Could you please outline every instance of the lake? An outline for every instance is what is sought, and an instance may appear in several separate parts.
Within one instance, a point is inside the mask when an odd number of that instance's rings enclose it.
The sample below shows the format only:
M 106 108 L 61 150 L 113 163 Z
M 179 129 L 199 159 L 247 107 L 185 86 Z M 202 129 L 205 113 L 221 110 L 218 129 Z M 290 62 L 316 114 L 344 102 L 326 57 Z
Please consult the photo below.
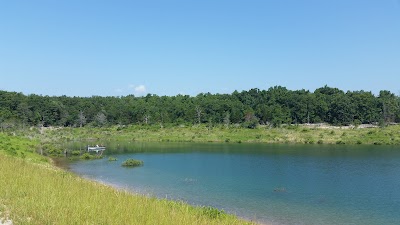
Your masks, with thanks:
M 85 177 L 137 192 L 158 197 L 184 201 L 194 205 L 203 205 L 215 207 L 250 220 L 275 224 L 400 224 L 400 147 L 378 146 L 301 145 L 238 144 L 151 143 L 107 143 L 106 157 L 100 160 L 71 162 L 68 166 L 70 170 Z M 144 160 L 144 166 L 136 168 L 123 168 L 120 163 L 129 158 Z M 119 159 L 115 162 L 108 162 L 108 155 Z

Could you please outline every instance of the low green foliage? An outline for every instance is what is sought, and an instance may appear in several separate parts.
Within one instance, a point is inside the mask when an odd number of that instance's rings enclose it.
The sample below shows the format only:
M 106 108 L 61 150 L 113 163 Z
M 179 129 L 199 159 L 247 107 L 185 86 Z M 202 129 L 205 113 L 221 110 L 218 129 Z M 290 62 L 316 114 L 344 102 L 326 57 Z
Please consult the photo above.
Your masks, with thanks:
M 134 167 L 143 166 L 144 162 L 143 164 L 143 161 L 134 159 L 128 159 L 122 163 L 122 166 L 127 167 Z
M 37 163 L 41 163 L 49 161 L 48 160 L 48 159 L 37 154 L 40 150 L 39 151 L 40 147 L 39 141 L 29 139 L 16 136 L 10 135 L 4 133 L 0 133 L 0 154 L 4 154 L 25 159 L 25 160 L 30 161 Z
M 372 145 L 379 142 L 383 144 L 396 145 L 400 145 L 400 139 L 398 134 L 400 133 L 400 125 L 389 126 L 384 128 L 365 128 L 351 129 L 344 127 L 312 128 L 304 127 L 300 125 L 287 126 L 279 128 L 272 128 L 268 126 L 260 126 L 254 129 L 243 128 L 240 126 L 231 126 L 229 127 L 216 125 L 211 129 L 204 125 L 186 126 L 173 126 L 161 128 L 160 126 L 149 126 L 134 125 L 130 126 L 125 126 L 122 130 L 117 127 L 101 128 L 65 128 L 47 131 L 44 135 L 45 140 L 59 141 L 57 138 L 62 136 L 70 140 L 79 141 L 85 140 L 118 141 L 157 142 L 214 142 L 245 143 L 283 143 L 312 144 L 316 143 L 321 144 L 361 144 Z
M 73 150 L 71 153 L 72 156 L 78 156 L 82 153 L 78 150 Z
M 113 157 L 110 156 L 108 159 L 108 161 L 117 161 L 117 158 Z
M 212 207 L 205 206 L 201 208 L 202 212 L 202 214 L 212 219 L 221 219 L 226 217 L 228 215 L 223 211 L 225 210 L 220 210 L 216 208 Z
M 340 140 L 339 140 L 335 142 L 337 143 L 335 144 L 342 145 L 346 144 L 344 141 Z
M 82 154 L 79 158 L 84 160 L 88 160 L 101 159 L 102 157 L 102 156 L 90 154 L 91 153 L 86 153 Z

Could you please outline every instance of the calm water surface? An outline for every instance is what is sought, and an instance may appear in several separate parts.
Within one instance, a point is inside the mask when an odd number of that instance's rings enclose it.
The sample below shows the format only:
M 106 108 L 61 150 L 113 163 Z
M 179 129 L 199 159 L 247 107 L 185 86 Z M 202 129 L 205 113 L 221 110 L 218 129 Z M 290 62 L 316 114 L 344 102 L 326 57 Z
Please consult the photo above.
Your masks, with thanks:
M 103 160 L 73 162 L 68 166 L 72 171 L 92 179 L 157 197 L 182 200 L 191 204 L 212 206 L 251 220 L 276 224 L 400 224 L 400 151 L 399 147 L 373 146 L 340 146 L 294 145 L 236 144 L 172 144 L 168 143 L 152 144 L 108 143 L 107 155 Z M 137 168 L 123 168 L 120 163 L 129 158 L 144 160 L 144 166 Z M 119 159 L 115 162 L 108 162 L 107 156 L 112 156 Z

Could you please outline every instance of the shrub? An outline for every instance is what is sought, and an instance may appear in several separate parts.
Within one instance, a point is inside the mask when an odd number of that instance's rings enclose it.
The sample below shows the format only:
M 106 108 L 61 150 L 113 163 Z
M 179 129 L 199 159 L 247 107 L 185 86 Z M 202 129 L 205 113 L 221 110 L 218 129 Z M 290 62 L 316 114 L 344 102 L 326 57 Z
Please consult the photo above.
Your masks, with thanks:
M 346 143 L 344 141 L 340 140 L 335 142 L 337 143 L 336 144 L 340 145 L 344 145 Z
M 84 153 L 84 154 L 80 156 L 81 159 L 88 160 L 100 158 L 101 157 L 97 157 L 88 153 Z
M 363 123 L 359 120 L 357 119 L 353 121 L 353 125 L 356 127 L 357 127 Z
M 323 140 L 318 140 L 317 144 L 323 144 Z
M 143 164 L 143 161 L 134 159 L 128 159 L 122 163 L 122 166 L 129 167 L 134 167 L 143 166 L 144 162 Z
M 17 155 L 17 152 L 15 148 L 13 147 L 9 148 L 8 148 L 5 150 L 9 153 L 7 154 L 13 155 Z
M 43 147 L 43 151 L 50 155 L 55 156 L 60 155 L 62 154 L 62 150 L 57 148 L 53 145 L 49 144 L 44 144 Z
M 314 140 L 310 139 L 308 139 L 303 142 L 306 144 L 314 144 L 315 143 Z
M 73 150 L 71 153 L 71 155 L 76 156 L 80 155 L 82 153 L 78 150 Z

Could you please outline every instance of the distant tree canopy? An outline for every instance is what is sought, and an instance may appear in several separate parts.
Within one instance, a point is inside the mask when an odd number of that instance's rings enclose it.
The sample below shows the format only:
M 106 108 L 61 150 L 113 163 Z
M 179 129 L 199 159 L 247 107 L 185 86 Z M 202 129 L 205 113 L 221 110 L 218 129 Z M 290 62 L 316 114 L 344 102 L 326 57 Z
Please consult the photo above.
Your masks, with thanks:
M 345 125 L 367 123 L 385 123 L 400 122 L 400 98 L 389 91 L 381 91 L 378 96 L 366 91 L 344 91 L 326 86 L 317 89 L 313 92 L 304 89 L 292 91 L 280 86 L 276 86 L 265 90 L 254 89 L 230 94 L 218 94 L 202 93 L 192 97 L 187 95 L 167 96 L 148 95 L 141 97 L 130 95 L 122 97 L 69 97 L 65 96 L 55 97 L 36 95 L 26 95 L 14 92 L 0 91 L 0 120 L 1 130 L 14 126 L 68 126 L 72 127 L 122 125 L 135 124 L 225 124 L 241 124 L 245 127 L 253 128 L 259 124 L 269 124 L 275 126 L 286 124 L 318 123 L 323 122 L 335 125 Z

